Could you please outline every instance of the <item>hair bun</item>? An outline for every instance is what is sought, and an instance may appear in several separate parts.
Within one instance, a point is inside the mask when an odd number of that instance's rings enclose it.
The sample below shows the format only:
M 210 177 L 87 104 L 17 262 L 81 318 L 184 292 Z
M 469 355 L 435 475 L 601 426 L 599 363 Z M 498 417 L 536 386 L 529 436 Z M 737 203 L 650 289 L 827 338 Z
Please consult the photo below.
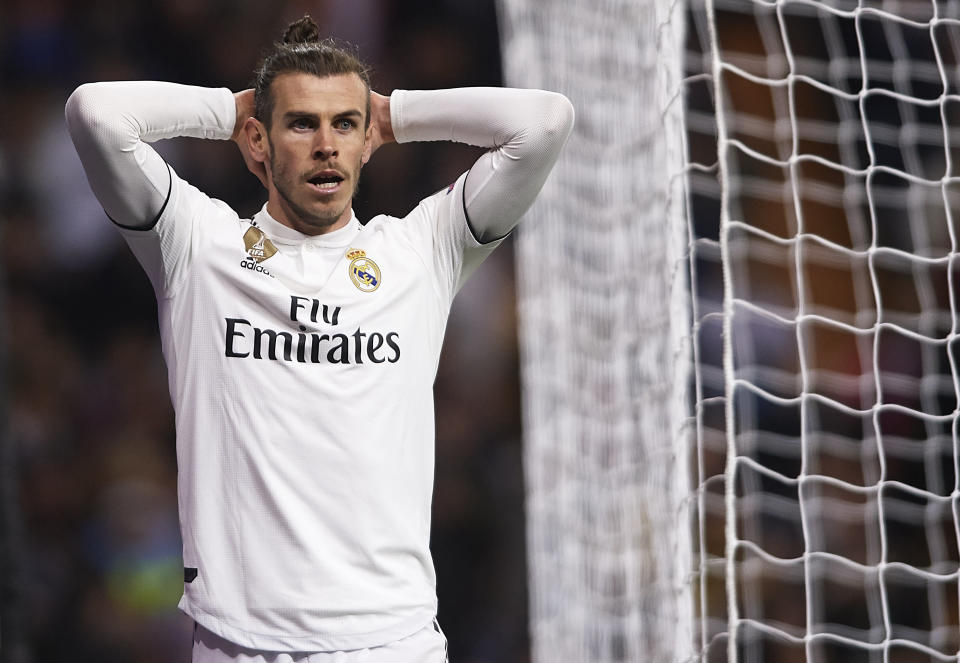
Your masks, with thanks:
M 304 15 L 302 18 L 290 24 L 285 31 L 283 35 L 282 42 L 286 44 L 307 43 L 320 41 L 320 29 L 316 22 L 308 15 Z

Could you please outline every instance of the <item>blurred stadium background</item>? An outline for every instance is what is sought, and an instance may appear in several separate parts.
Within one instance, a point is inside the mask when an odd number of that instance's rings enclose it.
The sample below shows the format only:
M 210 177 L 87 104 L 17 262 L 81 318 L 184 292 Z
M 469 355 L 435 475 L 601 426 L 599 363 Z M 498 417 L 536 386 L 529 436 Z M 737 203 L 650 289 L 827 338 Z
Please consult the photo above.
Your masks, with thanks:
M 454 305 L 437 383 L 437 463 L 433 541 L 442 622 L 455 663 L 529 662 L 527 540 L 543 571 L 533 603 L 542 660 L 570 645 L 584 661 L 635 661 L 658 645 L 679 658 L 726 661 L 731 616 L 743 661 L 954 661 L 960 639 L 956 341 L 958 150 L 960 55 L 960 3 L 955 0 L 692 0 L 682 3 L 617 0 L 500 0 L 513 11 L 505 36 L 511 79 L 568 93 L 578 109 L 578 128 L 553 179 L 566 187 L 534 214 L 586 209 L 602 222 L 595 236 L 578 235 L 576 212 L 561 233 L 524 234 L 518 244 L 521 266 L 558 275 L 542 300 L 528 278 L 520 291 L 534 294 L 527 319 L 546 323 L 548 332 L 526 357 L 545 355 L 547 395 L 538 440 L 563 439 L 555 459 L 545 444 L 543 494 L 532 502 L 545 527 L 526 539 L 521 454 L 514 246 L 510 241 L 488 261 Z M 6 403 L 0 399 L 2 517 L 0 521 L 0 663 L 106 661 L 148 663 L 189 659 L 190 621 L 174 609 L 181 585 L 172 419 L 150 287 L 90 192 L 62 122 L 62 104 L 75 85 L 90 80 L 148 78 L 243 89 L 262 49 L 289 21 L 309 11 L 327 32 L 359 45 L 379 90 L 501 84 L 500 42 L 494 0 L 289 0 L 267 3 L 250 0 L 0 0 L 0 260 Z M 433 143 L 384 148 L 366 169 L 355 208 L 362 219 L 382 211 L 399 215 L 468 168 L 478 153 L 460 145 Z M 664 384 L 674 355 L 649 341 L 651 329 L 673 333 L 680 316 L 653 302 L 644 270 L 693 289 L 691 332 L 680 331 L 698 360 L 685 431 L 651 412 L 647 390 Z M 249 215 L 265 197 L 230 143 L 180 139 L 157 146 L 186 179 Z M 678 181 L 686 183 L 685 256 L 672 262 L 650 240 L 666 210 L 675 216 Z M 654 151 L 675 134 L 679 98 L 685 100 L 686 176 Z M 666 505 L 645 492 L 687 489 L 663 463 L 689 464 L 693 485 L 685 503 Z M 661 559 L 690 570 L 678 586 L 674 567 L 661 587 L 649 580 Z M 682 79 L 663 64 L 664 51 L 678 35 L 683 65 Z M 569 307 L 552 316 L 550 295 L 565 288 Z M 700 620 L 682 625 L 692 587 Z M 725 366 L 721 331 L 730 322 L 732 360 Z M 611 50 L 612 36 L 637 49 Z M 645 417 L 651 435 L 634 434 Z
M 3 460 L 5 490 L 18 477 L 19 522 L 4 521 L 2 642 L 0 656 L 3 661 L 153 663 L 188 660 L 192 623 L 175 609 L 182 581 L 176 509 L 173 423 L 156 326 L 155 299 L 144 276 L 93 197 L 64 127 L 62 107 L 71 90 L 85 81 L 146 78 L 240 90 L 247 87 L 261 51 L 289 21 L 309 12 L 326 31 L 359 46 L 378 90 L 501 84 L 497 22 L 492 0 L 382 0 L 257 2 L 252 0 L 1 0 L 0 5 L 0 248 L 6 309 L 0 314 L 9 360 L 5 370 L 9 431 Z M 438 442 L 433 537 L 440 597 L 440 617 L 457 663 L 528 661 L 526 582 L 512 249 L 509 243 L 494 255 L 457 299 L 436 384 Z M 384 148 L 367 167 L 355 207 L 362 220 L 380 212 L 401 215 L 468 168 L 478 153 L 462 146 L 434 143 Z M 230 143 L 178 139 L 158 146 L 186 180 L 248 215 L 258 210 L 266 196 Z

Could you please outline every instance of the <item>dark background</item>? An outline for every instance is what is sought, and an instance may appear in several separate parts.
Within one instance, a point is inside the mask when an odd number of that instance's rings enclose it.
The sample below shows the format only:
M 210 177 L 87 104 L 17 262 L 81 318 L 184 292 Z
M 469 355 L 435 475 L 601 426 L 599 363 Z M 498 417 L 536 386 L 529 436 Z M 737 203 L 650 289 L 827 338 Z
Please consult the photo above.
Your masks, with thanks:
M 192 622 L 175 609 L 182 587 L 173 422 L 156 325 L 156 304 L 150 285 L 91 194 L 63 123 L 63 104 L 76 85 L 93 80 L 156 79 L 207 86 L 247 87 L 260 55 L 289 22 L 309 12 L 327 33 L 356 44 L 372 68 L 376 90 L 501 84 L 495 8 L 488 0 L 219 1 L 215 0 L 124 1 L 0 0 L 0 260 L 5 308 L 0 311 L 8 361 L 4 371 L 8 433 L 4 442 L 3 489 L 8 490 L 2 539 L 2 659 L 46 663 L 96 661 L 155 663 L 188 660 Z M 460 294 L 452 315 L 437 381 L 437 467 L 432 545 L 438 574 L 441 623 L 450 639 L 451 659 L 459 663 L 527 661 L 526 594 L 512 255 L 509 243 L 497 251 Z M 433 143 L 384 147 L 365 170 L 355 208 L 362 221 L 378 213 L 401 215 L 469 167 L 479 153 L 463 146 Z M 265 201 L 265 192 L 245 169 L 233 143 L 180 139 L 155 145 L 186 180 L 250 216 Z

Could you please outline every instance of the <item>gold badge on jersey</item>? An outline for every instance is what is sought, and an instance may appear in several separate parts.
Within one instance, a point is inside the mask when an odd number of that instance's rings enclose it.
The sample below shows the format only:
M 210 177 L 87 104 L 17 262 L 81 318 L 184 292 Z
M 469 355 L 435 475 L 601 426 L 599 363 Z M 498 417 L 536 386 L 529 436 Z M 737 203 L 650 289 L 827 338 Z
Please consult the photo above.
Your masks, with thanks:
M 379 266 L 371 259 L 367 257 L 365 252 L 361 249 L 350 249 L 345 256 L 350 260 L 348 271 L 351 280 L 358 289 L 364 292 L 372 292 L 378 288 L 381 282 L 381 272 Z
M 243 237 L 248 258 L 258 263 L 268 259 L 277 253 L 277 248 L 264 234 L 262 230 L 252 225 L 246 232 Z

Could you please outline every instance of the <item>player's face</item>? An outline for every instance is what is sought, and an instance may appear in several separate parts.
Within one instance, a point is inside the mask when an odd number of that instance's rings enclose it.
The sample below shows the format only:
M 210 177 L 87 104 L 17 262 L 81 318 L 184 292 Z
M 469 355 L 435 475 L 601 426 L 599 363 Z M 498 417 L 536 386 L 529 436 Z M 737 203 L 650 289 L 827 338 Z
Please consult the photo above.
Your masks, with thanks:
M 269 148 L 268 171 L 271 181 L 268 210 L 278 221 L 308 235 L 319 235 L 344 226 L 351 219 L 351 202 L 358 185 L 361 168 L 369 158 L 369 144 L 364 127 L 368 92 L 360 77 L 353 73 L 322 78 L 305 73 L 286 73 L 273 80 L 271 89 L 275 102 L 271 127 L 267 135 Z

